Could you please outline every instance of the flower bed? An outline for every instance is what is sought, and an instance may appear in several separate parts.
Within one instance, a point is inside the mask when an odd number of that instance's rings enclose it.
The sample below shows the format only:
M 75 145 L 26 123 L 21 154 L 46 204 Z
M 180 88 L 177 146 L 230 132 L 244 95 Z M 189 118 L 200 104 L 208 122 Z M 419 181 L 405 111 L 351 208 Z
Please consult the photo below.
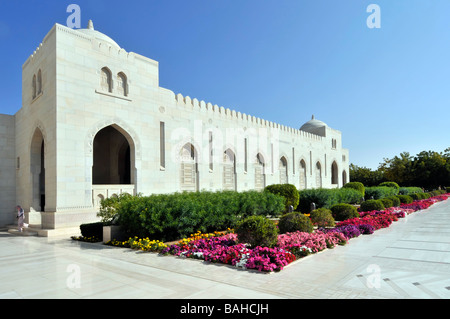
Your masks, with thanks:
M 208 234 L 196 233 L 176 243 L 168 244 L 148 239 L 131 238 L 124 242 L 112 241 L 105 244 L 160 253 L 158 254 L 198 259 L 214 263 L 221 263 L 244 269 L 252 269 L 262 272 L 268 272 L 279 271 L 294 261 L 314 253 L 333 248 L 337 245 L 345 245 L 351 238 L 374 233 L 376 230 L 389 227 L 392 223 L 416 211 L 428 208 L 433 204 L 440 201 L 447 200 L 450 194 L 446 194 L 425 200 L 420 200 L 413 203 L 390 208 L 380 211 L 361 212 L 359 217 L 350 219 L 340 222 L 333 228 L 320 228 L 312 233 L 294 232 L 279 235 L 277 245 L 273 248 L 262 247 L 250 248 L 246 244 L 238 242 L 237 236 L 230 229 L 223 233 L 216 232 Z

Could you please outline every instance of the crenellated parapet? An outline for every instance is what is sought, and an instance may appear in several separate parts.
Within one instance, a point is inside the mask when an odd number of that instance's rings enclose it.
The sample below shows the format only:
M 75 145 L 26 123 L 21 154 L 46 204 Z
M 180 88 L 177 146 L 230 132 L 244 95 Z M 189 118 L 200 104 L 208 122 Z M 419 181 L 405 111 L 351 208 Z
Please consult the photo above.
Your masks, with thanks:
M 239 125 L 254 125 L 266 128 L 278 129 L 281 133 L 291 134 L 294 137 L 318 141 L 322 141 L 323 137 L 315 134 L 303 131 L 277 123 L 266 120 L 221 106 L 204 101 L 200 101 L 196 98 L 192 98 L 188 96 L 184 96 L 180 93 L 175 95 L 176 105 L 179 107 L 186 108 L 195 112 L 209 113 L 213 116 L 220 116 L 224 119 L 234 121 Z

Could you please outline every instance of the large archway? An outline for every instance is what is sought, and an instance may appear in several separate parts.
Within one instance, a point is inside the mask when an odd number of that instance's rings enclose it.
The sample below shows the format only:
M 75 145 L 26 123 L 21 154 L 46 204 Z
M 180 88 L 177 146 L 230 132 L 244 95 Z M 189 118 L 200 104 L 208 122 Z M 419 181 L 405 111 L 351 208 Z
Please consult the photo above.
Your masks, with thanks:
M 31 144 L 30 155 L 30 167 L 32 190 L 31 210 L 39 212 L 45 212 L 45 144 L 44 137 L 42 131 L 37 127 L 32 138 Z
M 93 185 L 128 185 L 133 184 L 132 167 L 132 156 L 130 144 L 125 136 L 113 126 L 108 126 L 98 132 L 94 138 L 93 147 L 93 157 L 92 180 Z

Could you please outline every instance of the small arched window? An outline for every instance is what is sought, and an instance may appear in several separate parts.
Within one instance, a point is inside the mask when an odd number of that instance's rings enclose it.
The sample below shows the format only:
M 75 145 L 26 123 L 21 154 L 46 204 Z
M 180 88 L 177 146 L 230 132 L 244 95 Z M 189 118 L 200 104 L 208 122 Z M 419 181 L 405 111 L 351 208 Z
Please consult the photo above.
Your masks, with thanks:
M 107 92 L 112 93 L 112 75 L 111 71 L 108 68 L 104 67 L 101 71 L 101 86 L 102 90 Z
M 37 80 L 37 95 L 41 94 L 42 92 L 42 74 L 41 70 L 38 71 Z
M 118 93 L 119 95 L 128 96 L 128 86 L 127 79 L 126 75 L 122 72 L 120 72 L 117 77 L 118 81 Z
M 35 99 L 37 95 L 37 88 L 36 79 L 36 75 L 33 76 L 32 85 L 32 98 Z

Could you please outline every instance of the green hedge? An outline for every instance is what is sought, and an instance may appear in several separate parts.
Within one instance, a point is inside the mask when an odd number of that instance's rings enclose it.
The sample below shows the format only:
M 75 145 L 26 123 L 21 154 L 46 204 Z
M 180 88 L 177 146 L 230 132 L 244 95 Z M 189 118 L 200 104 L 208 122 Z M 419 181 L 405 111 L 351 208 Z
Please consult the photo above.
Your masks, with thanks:
M 365 195 L 365 187 L 363 183 L 359 182 L 349 182 L 342 187 L 346 188 L 350 188 L 358 190 L 360 192 L 361 192 L 362 197 L 366 196 Z
M 331 207 L 332 215 L 335 220 L 342 221 L 352 218 L 354 218 L 359 217 L 359 213 L 357 211 L 356 207 L 353 206 L 349 204 L 342 203 L 340 204 L 336 204 Z
M 276 225 L 270 220 L 263 216 L 250 216 L 238 223 L 236 227 L 235 232 L 240 243 L 249 244 L 253 248 L 258 246 L 265 247 L 273 247 L 277 244 L 278 238 L 278 231 Z
M 423 192 L 422 188 L 418 187 L 400 187 L 399 191 L 399 195 L 408 195 L 416 193 L 423 193 Z
M 394 187 L 381 186 L 377 186 L 375 187 L 366 187 L 365 190 L 365 199 L 367 200 L 374 199 L 380 199 L 388 197 L 397 195 L 399 190 Z
M 284 197 L 266 192 L 249 191 L 240 193 L 235 191 L 212 192 L 202 191 L 204 192 L 166 194 L 146 196 L 130 196 L 122 198 L 115 206 L 115 211 L 118 216 L 118 222 L 131 236 L 148 237 L 154 239 L 168 241 L 186 237 L 195 232 L 211 232 L 235 227 L 238 221 L 246 217 L 255 215 L 277 217 L 283 212 L 285 205 Z
M 360 210 L 363 212 L 373 211 L 376 210 L 380 211 L 385 209 L 385 207 L 382 201 L 380 200 L 368 200 L 362 203 L 361 202 Z
M 401 204 L 409 204 L 413 202 L 413 198 L 408 195 L 397 195 L 397 198 L 400 200 Z
M 312 233 L 314 229 L 311 219 L 307 217 L 303 214 L 298 212 L 292 212 L 282 216 L 279 221 L 278 226 L 280 233 L 296 232 L 296 231 Z
M 397 195 L 400 187 L 396 182 L 384 182 L 380 184 L 379 185 L 379 186 L 384 187 L 391 187 L 396 189 L 397 191 Z
M 94 237 L 100 240 L 104 239 L 103 238 L 103 222 L 97 222 L 93 223 L 89 223 L 80 225 L 80 229 L 82 237 Z
M 321 227 L 335 227 L 335 220 L 332 215 L 332 211 L 329 209 L 323 208 L 319 208 L 317 209 L 312 211 L 310 215 L 311 222 L 312 222 L 314 226 Z
M 311 189 L 303 190 L 299 191 L 300 201 L 296 210 L 306 214 L 311 212 L 311 204 L 314 203 L 316 204 L 316 208 L 329 208 L 336 204 L 343 203 L 352 204 L 359 203 L 362 197 L 360 192 L 356 190 L 351 188 L 331 189 L 319 189 Z
M 298 207 L 299 201 L 299 195 L 298 191 L 294 185 L 288 184 L 277 184 L 273 185 L 270 185 L 265 188 L 265 191 L 270 192 L 270 193 L 282 196 L 285 198 L 285 211 L 288 212 L 289 206 L 291 206 L 292 205 L 294 210 Z

